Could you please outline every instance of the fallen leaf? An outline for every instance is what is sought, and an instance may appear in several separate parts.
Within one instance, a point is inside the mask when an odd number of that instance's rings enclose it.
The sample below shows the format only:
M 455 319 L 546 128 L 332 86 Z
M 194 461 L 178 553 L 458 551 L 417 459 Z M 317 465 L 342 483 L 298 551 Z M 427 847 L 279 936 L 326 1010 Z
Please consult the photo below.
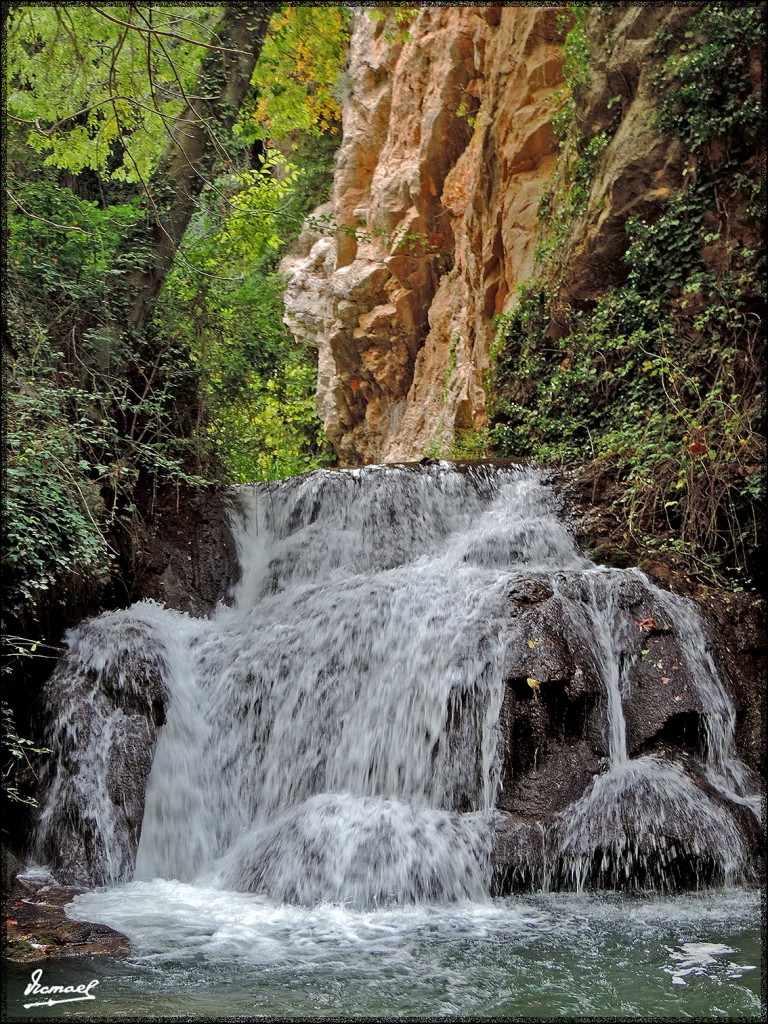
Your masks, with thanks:
M 360 387 L 360 382 L 353 378 L 350 382 L 350 387 L 352 391 L 356 393 Z
M 650 653 L 650 649 L 643 649 L 641 652 L 642 655 L 647 655 Z
M 679 702 L 682 698 L 683 697 L 679 694 L 678 694 L 674 696 L 674 700 L 677 702 Z
M 528 647 L 532 649 L 536 647 L 537 641 L 533 639 L 529 639 L 527 642 Z
M 529 687 L 535 690 L 540 690 L 540 683 L 535 678 L 531 677 L 527 677 L 526 681 Z
M 655 620 L 652 618 L 648 618 L 644 619 L 639 619 L 635 621 L 642 632 L 650 632 L 655 626 Z
M 660 681 L 662 684 L 666 684 L 670 682 L 671 681 L 670 677 L 661 677 Z
M 699 441 L 695 441 L 690 444 L 687 447 L 688 452 L 693 455 L 700 455 L 708 450 L 706 445 Z

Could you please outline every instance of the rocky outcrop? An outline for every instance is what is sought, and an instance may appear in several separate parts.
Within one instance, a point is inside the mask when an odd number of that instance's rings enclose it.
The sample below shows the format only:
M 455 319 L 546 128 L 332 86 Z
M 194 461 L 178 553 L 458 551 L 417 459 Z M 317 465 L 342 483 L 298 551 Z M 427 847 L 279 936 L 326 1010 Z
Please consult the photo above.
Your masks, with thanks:
M 144 816 L 144 798 L 156 746 L 158 728 L 164 723 L 168 697 L 164 680 L 168 672 L 167 653 L 148 627 L 141 613 L 109 612 L 82 625 L 68 635 L 69 648 L 51 676 L 45 691 L 46 745 L 56 753 L 46 762 L 41 783 L 43 797 L 33 852 L 38 862 L 48 865 L 59 881 L 69 885 L 100 885 L 131 878 Z M 152 615 L 152 605 L 144 613 Z
M 682 184 L 687 152 L 682 142 L 660 132 L 653 123 L 658 104 L 658 87 L 653 84 L 660 66 L 656 56 L 659 34 L 679 32 L 695 6 L 687 5 L 636 5 L 592 13 L 588 35 L 593 42 L 589 60 L 589 78 L 578 96 L 578 125 L 585 141 L 606 132 L 607 144 L 598 161 L 582 214 L 570 223 L 556 271 L 561 303 L 577 307 L 625 280 L 627 271 L 623 257 L 628 245 L 626 222 L 632 216 L 652 220 L 672 193 Z M 596 39 L 610 40 L 604 45 L 595 47 Z
M 78 957 L 105 956 L 124 956 L 129 952 L 130 944 L 127 937 L 105 925 L 73 920 L 66 916 L 65 907 L 83 889 L 61 886 L 46 877 L 23 876 L 16 879 L 12 888 L 7 890 L 4 912 L 4 957 L 11 962 L 29 962 Z
M 555 588 L 532 576 L 509 593 L 509 634 L 506 638 L 505 683 L 499 726 L 500 788 L 496 803 L 499 813 L 493 857 L 495 891 L 581 882 L 623 886 L 620 865 L 624 853 L 633 861 L 631 885 L 686 886 L 717 880 L 724 831 L 733 832 L 734 849 L 743 844 L 744 856 L 752 859 L 760 841 L 756 814 L 730 793 L 725 773 L 715 778 L 710 769 L 718 750 L 717 711 L 729 703 L 709 657 L 720 660 L 732 672 L 737 747 L 747 766 L 738 768 L 752 793 L 760 792 L 755 731 L 763 701 L 748 680 L 756 678 L 754 656 L 765 647 L 755 620 L 744 608 L 731 619 L 742 626 L 725 645 L 710 620 L 704 632 L 692 627 L 693 606 L 652 587 L 637 571 L 613 570 L 603 577 L 611 591 L 610 614 L 595 633 L 588 623 L 593 597 L 581 582 L 561 579 Z M 621 727 L 626 760 L 616 760 L 616 733 L 606 692 L 604 654 L 609 648 L 620 673 Z M 734 649 L 753 655 L 746 675 L 737 668 Z
M 239 562 L 231 525 L 232 514 L 237 512 L 234 491 L 164 488 L 157 499 L 153 525 L 141 538 L 139 564 L 134 567 L 132 600 L 153 599 L 168 607 L 197 616 L 210 614 L 218 602 L 227 599 L 239 577 Z
M 344 466 L 417 458 L 432 446 L 445 446 L 456 432 L 484 424 L 482 377 L 494 331 L 492 317 L 507 308 L 517 287 L 532 272 L 538 199 L 554 165 L 557 146 L 550 122 L 552 93 L 561 81 L 562 53 L 556 33 L 556 9 L 499 6 L 421 8 L 407 35 L 361 11 L 355 17 L 349 68 L 350 96 L 346 106 L 332 202 L 317 213 L 336 229 L 333 233 L 306 230 L 296 251 L 284 261 L 286 321 L 298 336 L 319 349 L 318 408 L 327 433 Z

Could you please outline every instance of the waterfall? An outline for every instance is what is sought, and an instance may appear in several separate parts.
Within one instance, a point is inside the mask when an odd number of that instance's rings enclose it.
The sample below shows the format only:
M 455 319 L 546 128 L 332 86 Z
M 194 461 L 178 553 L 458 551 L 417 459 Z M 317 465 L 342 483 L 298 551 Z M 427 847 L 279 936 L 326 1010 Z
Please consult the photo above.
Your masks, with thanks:
M 363 470 L 317 471 L 294 479 L 240 488 L 235 528 L 242 573 L 235 594 L 203 620 L 145 602 L 101 616 L 69 634 L 70 651 L 49 687 L 50 743 L 57 753 L 37 835 L 37 857 L 58 866 L 63 832 L 78 832 L 70 862 L 87 862 L 89 881 L 112 883 L 133 876 L 193 881 L 308 905 L 325 899 L 352 905 L 488 899 L 503 773 L 502 705 L 509 695 L 511 652 L 534 646 L 529 618 L 511 609 L 510 594 L 540 586 L 581 653 L 577 672 L 597 679 L 607 761 L 580 799 L 538 828 L 550 852 L 542 883 L 583 886 L 594 872 L 608 885 L 653 869 L 663 878 L 675 858 L 695 854 L 714 862 L 725 880 L 738 877 L 747 858 L 736 808 L 758 809 L 733 745 L 734 711 L 712 660 L 693 604 L 655 589 L 640 572 L 602 569 L 581 554 L 557 512 L 556 499 L 536 469 L 480 466 L 461 471 L 445 463 L 421 467 L 369 467 Z M 634 671 L 639 669 L 637 609 L 640 600 L 655 602 L 656 619 L 672 621 L 706 725 L 701 770 L 705 785 L 682 764 L 652 752 L 630 757 L 626 721 Z M 139 760 L 114 740 L 142 713 L 151 720 Z M 146 761 L 152 765 L 129 800 L 121 786 Z M 529 677 L 525 698 L 545 704 L 547 683 Z

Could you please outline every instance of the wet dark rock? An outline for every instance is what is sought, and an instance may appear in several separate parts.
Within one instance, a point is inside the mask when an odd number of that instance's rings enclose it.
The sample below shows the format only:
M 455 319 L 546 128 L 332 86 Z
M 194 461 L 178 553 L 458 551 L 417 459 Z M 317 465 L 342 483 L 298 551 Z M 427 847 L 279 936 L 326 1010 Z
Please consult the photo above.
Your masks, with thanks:
M 7 892 L 12 885 L 21 867 L 21 864 L 15 855 L 3 845 L 0 849 L 0 855 L 2 863 L 2 888 L 3 892 Z
M 511 601 L 521 605 L 537 604 L 552 597 L 554 592 L 551 586 L 543 580 L 537 579 L 524 579 L 515 581 L 508 591 L 508 596 Z
M 587 885 L 672 887 L 723 882 L 723 853 L 718 836 L 754 860 L 756 823 L 752 812 L 718 793 L 706 779 L 706 679 L 692 675 L 696 669 L 685 646 L 688 626 L 676 625 L 678 607 L 636 573 L 611 573 L 597 580 L 578 574 L 558 573 L 548 593 L 538 593 L 536 601 L 524 601 L 528 580 L 511 599 L 505 659 L 505 686 L 500 717 L 500 792 L 496 806 L 508 815 L 506 831 L 498 835 L 494 852 L 494 885 L 499 892 L 542 885 L 543 874 L 537 874 L 536 858 L 526 867 L 534 837 L 530 822 L 535 822 L 550 884 L 557 886 Z M 611 803 L 588 802 L 596 780 L 610 770 L 608 704 L 605 681 L 601 677 L 608 647 L 616 653 L 629 758 L 653 755 L 661 764 L 678 765 L 696 790 L 705 795 L 690 818 L 670 807 L 654 822 L 641 807 L 665 804 L 664 784 L 640 773 L 623 793 L 619 773 L 603 790 L 616 789 L 616 804 L 627 803 L 614 822 L 602 816 Z M 743 724 L 740 731 L 757 747 L 756 723 L 763 700 L 753 685 L 751 700 L 736 696 L 736 708 Z M 743 606 L 731 618 L 742 617 L 739 651 L 753 643 L 751 666 L 765 653 L 763 635 Z M 558 854 L 562 824 L 586 816 L 577 844 L 578 856 Z M 718 655 L 725 648 L 732 672 L 737 658 L 714 629 L 704 629 L 697 654 Z M 710 814 L 722 813 L 729 839 L 712 827 Z M 607 616 L 596 629 L 591 624 L 596 600 Z M 675 770 L 671 768 L 667 778 L 676 786 Z M 633 861 L 629 875 L 623 860 Z M 751 792 L 760 791 L 756 777 Z
M 745 592 L 728 595 L 726 600 L 717 595 L 711 595 L 703 604 L 703 609 L 709 622 L 715 653 L 732 682 L 732 692 L 736 713 L 736 741 L 742 760 L 760 776 L 766 777 L 766 749 L 765 738 L 768 733 L 765 681 L 768 677 L 768 665 L 766 635 L 766 600 Z
M 637 641 L 642 645 L 635 660 L 627 667 L 626 676 L 630 694 L 623 702 L 627 733 L 628 754 L 635 755 L 654 735 L 663 740 L 666 734 L 673 736 L 680 731 L 681 715 L 687 716 L 686 723 L 697 722 L 704 709 L 694 681 L 690 675 L 685 658 L 671 632 L 660 635 L 646 634 Z M 687 729 L 698 748 L 697 732 Z M 669 726 L 672 721 L 679 723 L 676 727 Z
M 72 920 L 65 915 L 64 907 L 84 889 L 59 885 L 23 876 L 16 879 L 4 902 L 4 955 L 9 961 L 24 962 L 87 956 L 123 956 L 128 954 L 130 946 L 128 937 L 104 925 Z
M 548 843 L 546 830 L 541 821 L 521 817 L 500 811 L 497 816 L 491 863 L 492 872 L 491 891 L 493 895 L 505 895 L 510 892 L 530 889 L 540 882 L 545 870 Z
M 168 669 L 163 648 L 140 621 L 127 621 L 119 612 L 84 622 L 71 637 L 71 646 L 50 677 L 45 694 L 49 730 L 45 742 L 59 755 L 46 761 L 40 784 L 40 807 L 45 809 L 38 828 L 36 854 L 40 861 L 50 866 L 59 881 L 70 885 L 96 885 L 131 877 L 141 832 L 146 788 L 153 761 L 159 725 L 164 721 L 169 696 L 164 682 Z M 93 801 L 99 801 L 102 819 L 110 822 L 111 836 L 96 828 Z M 89 662 L 92 651 L 102 651 L 105 662 L 97 672 Z
M 237 514 L 237 499 L 234 491 L 193 490 L 185 493 L 181 502 L 172 491 L 163 494 L 161 507 L 153 521 L 157 524 L 153 532 L 143 538 L 141 561 L 137 568 L 131 600 L 151 598 L 171 608 L 197 616 L 208 615 L 220 601 L 226 600 L 239 578 L 239 561 L 230 523 L 232 513 Z
M 600 769 L 600 758 L 584 740 L 557 741 L 552 739 L 547 745 L 546 756 L 527 769 L 509 778 L 497 801 L 498 808 L 516 815 L 550 822 L 553 815 L 578 799 Z

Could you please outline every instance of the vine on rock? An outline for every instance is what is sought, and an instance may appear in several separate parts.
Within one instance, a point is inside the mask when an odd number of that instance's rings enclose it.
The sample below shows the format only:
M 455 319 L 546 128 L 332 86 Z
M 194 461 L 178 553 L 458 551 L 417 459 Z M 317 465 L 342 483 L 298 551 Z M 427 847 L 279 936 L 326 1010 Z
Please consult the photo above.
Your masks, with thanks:
M 651 215 L 630 217 L 625 224 L 624 281 L 571 306 L 563 287 L 571 270 L 569 244 L 583 224 L 598 216 L 606 198 L 592 186 L 620 119 L 588 137 L 584 87 L 610 42 L 610 17 L 574 5 L 566 44 L 566 83 L 553 121 L 561 136 L 561 153 L 553 181 L 542 200 L 537 277 L 521 286 L 516 307 L 500 317 L 486 387 L 493 442 L 498 453 L 575 466 L 589 459 L 617 482 L 614 509 L 625 524 L 625 543 L 638 551 L 660 551 L 682 571 L 704 580 L 738 587 L 758 582 L 763 492 L 764 265 L 758 230 L 765 217 L 758 69 L 766 31 L 757 6 L 707 3 L 688 18 L 680 31 L 660 30 L 655 41 L 656 130 L 679 137 L 688 149 L 679 184 Z

